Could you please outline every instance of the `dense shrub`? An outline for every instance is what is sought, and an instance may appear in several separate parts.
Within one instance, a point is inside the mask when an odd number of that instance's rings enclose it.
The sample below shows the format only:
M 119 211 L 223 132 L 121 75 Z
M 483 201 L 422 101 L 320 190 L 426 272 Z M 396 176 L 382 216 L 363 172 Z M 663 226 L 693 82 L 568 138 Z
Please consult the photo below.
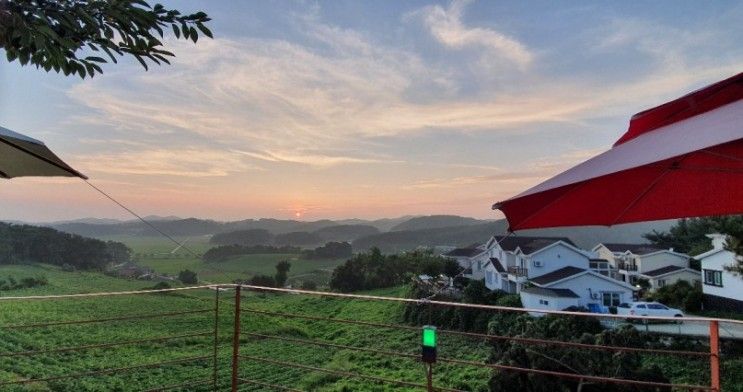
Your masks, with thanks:
M 291 263 L 288 261 L 281 261 L 276 264 L 276 273 L 274 277 L 275 283 L 277 287 L 284 287 L 288 278 L 288 273 L 291 267 Z
M 196 272 L 187 269 L 179 272 L 178 276 L 178 280 L 185 284 L 194 284 L 198 283 L 198 280 Z
M 368 252 L 360 253 L 334 269 L 330 282 L 331 289 L 344 292 L 348 292 L 396 286 L 406 282 L 412 275 L 425 274 L 436 276 L 442 272 L 446 259 L 435 255 L 430 250 L 420 250 L 394 255 L 383 255 L 378 248 L 373 248 Z
M 266 275 L 254 275 L 248 282 L 250 285 L 268 287 L 275 287 L 276 283 L 273 277 Z
M 703 297 L 701 286 L 698 284 L 691 284 L 686 281 L 681 280 L 673 284 L 664 286 L 649 294 L 648 299 L 662 303 L 672 307 L 679 308 L 689 312 L 695 312 L 700 311 Z
M 554 346 L 535 346 L 508 339 L 493 339 L 490 362 L 493 363 L 532 369 L 605 376 L 610 375 L 621 378 L 668 383 L 667 379 L 658 367 L 646 364 L 642 354 L 635 352 L 617 352 L 611 355 L 599 350 L 584 350 L 570 347 Z M 596 345 L 648 348 L 659 343 L 656 338 L 643 334 L 631 326 L 605 331 L 597 319 L 585 317 L 548 315 L 544 317 L 534 318 L 526 314 L 498 314 L 490 324 L 489 334 L 501 336 L 511 336 Z M 494 372 L 489 383 L 491 391 L 501 391 L 566 392 L 575 390 L 601 392 L 638 391 L 637 387 L 618 384 L 599 384 L 545 375 L 511 372 Z
M 68 265 L 76 269 L 103 269 L 110 263 L 121 263 L 129 261 L 132 251 L 124 244 L 112 241 L 105 242 L 100 240 L 62 232 L 49 228 L 24 225 L 16 225 L 0 223 L 0 264 L 20 263 L 31 262 L 44 263 L 62 266 Z
M 329 242 L 324 245 L 313 250 L 308 250 L 303 253 L 304 257 L 310 259 L 342 259 L 351 257 L 353 254 L 352 246 L 347 242 Z
M 255 254 L 293 254 L 301 252 L 299 248 L 288 246 L 277 247 L 273 246 L 258 245 L 252 246 L 230 245 L 225 245 L 212 248 L 203 254 L 202 260 L 206 262 L 219 262 L 224 261 L 236 256 Z
M 48 284 L 47 278 L 43 276 L 33 277 L 25 277 L 18 280 L 12 276 L 8 276 L 6 280 L 4 279 L 0 279 L 0 290 L 5 291 L 37 287 L 44 286 Z

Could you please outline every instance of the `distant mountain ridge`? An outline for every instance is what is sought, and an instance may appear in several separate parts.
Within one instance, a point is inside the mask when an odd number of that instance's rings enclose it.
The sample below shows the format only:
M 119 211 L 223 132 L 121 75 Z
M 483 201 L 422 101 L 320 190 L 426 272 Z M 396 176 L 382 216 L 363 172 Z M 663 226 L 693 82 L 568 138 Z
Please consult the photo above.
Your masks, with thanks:
M 491 221 L 451 215 L 433 215 L 374 220 L 357 219 L 304 221 L 273 219 L 250 219 L 227 222 L 193 218 L 170 220 L 150 220 L 159 229 L 174 236 L 201 236 L 249 230 L 264 230 L 270 233 L 272 238 L 278 238 L 299 246 L 312 246 L 330 241 L 351 241 L 356 252 L 376 246 L 386 252 L 395 252 L 409 250 L 422 246 L 462 246 L 485 241 L 491 236 L 504 234 L 507 226 L 504 220 Z M 586 250 L 601 242 L 647 243 L 642 235 L 653 230 L 667 231 L 675 220 L 662 221 L 621 225 L 610 227 L 584 227 L 556 228 L 520 231 L 516 234 L 534 236 L 567 237 Z M 108 223 L 104 220 L 83 219 L 46 225 L 58 230 L 95 238 L 123 235 L 134 236 L 155 236 L 160 235 L 151 228 L 139 221 Z

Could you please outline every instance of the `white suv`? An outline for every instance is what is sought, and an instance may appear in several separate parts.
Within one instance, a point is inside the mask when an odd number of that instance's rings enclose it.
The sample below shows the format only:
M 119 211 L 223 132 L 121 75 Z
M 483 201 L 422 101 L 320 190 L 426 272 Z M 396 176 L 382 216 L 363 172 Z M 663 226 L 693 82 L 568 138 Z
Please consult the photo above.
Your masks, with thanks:
M 617 314 L 621 315 L 634 316 L 668 317 L 675 317 L 679 318 L 684 317 L 684 313 L 680 309 L 671 308 L 657 302 L 635 302 L 631 303 L 622 303 L 617 308 Z

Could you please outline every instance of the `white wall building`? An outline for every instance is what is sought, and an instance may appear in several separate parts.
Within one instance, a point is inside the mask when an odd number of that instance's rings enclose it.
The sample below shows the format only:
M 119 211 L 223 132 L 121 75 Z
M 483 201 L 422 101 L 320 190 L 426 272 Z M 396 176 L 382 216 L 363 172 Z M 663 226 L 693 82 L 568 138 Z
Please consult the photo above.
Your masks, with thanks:
M 701 262 L 704 299 L 704 308 L 707 310 L 729 310 L 743 312 L 743 277 L 738 274 L 734 274 L 726 269 L 736 263 L 736 255 L 732 252 L 725 249 L 725 236 L 720 234 L 711 234 L 707 236 L 712 240 L 713 249 L 695 257 Z
M 693 285 L 701 284 L 701 272 L 692 269 L 675 265 L 671 265 L 650 271 L 647 271 L 638 275 L 641 278 L 647 279 L 650 285 L 650 290 L 656 290 L 667 285 L 671 285 L 683 280 L 688 282 Z
M 520 294 L 524 308 L 547 310 L 562 310 L 571 306 L 585 307 L 593 311 L 608 312 L 609 307 L 632 301 L 636 290 L 633 286 L 588 269 L 567 266 L 544 275 L 535 277 L 530 279 L 532 286 L 523 288 Z
M 637 279 L 643 277 L 642 275 L 648 272 L 660 270 L 660 269 L 673 266 L 681 268 L 688 269 L 690 257 L 688 255 L 676 252 L 672 249 L 662 249 L 650 244 L 629 244 L 606 243 L 597 245 L 592 249 L 598 258 L 608 260 L 610 265 L 613 270 L 612 275 L 617 279 L 632 285 L 637 284 Z M 678 279 L 687 277 L 691 278 L 690 284 L 695 278 L 690 273 L 678 275 Z

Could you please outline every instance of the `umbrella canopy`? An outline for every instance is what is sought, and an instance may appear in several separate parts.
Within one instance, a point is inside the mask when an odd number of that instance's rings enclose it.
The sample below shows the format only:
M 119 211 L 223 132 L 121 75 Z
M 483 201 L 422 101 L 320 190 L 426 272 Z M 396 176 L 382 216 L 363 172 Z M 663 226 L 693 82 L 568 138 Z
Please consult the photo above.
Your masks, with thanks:
M 87 178 L 87 177 L 69 166 L 59 158 L 40 141 L 9 130 L 0 126 L 0 178 L 10 178 L 26 176 L 59 176 Z
M 495 204 L 492 208 L 504 211 L 511 231 L 535 228 L 589 225 L 611 226 L 615 224 L 676 218 L 743 213 L 743 73 L 669 102 L 637 114 L 632 119 L 628 130 L 611 149 L 556 176 L 510 199 Z

